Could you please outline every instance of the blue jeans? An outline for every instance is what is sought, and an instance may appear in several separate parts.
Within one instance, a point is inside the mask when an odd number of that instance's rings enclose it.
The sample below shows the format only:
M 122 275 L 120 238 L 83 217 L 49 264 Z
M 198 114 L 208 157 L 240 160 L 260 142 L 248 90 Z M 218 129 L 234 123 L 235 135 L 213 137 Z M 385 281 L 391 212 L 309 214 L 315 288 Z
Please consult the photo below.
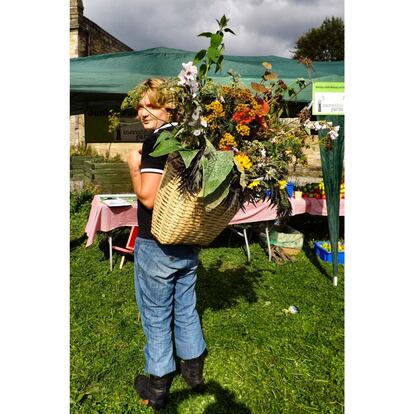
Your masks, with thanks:
M 198 253 L 194 247 L 179 245 L 161 245 L 156 241 L 137 237 L 135 245 L 134 257 L 135 267 L 135 288 L 137 304 L 141 315 L 141 322 L 146 339 L 146 344 L 144 349 L 145 359 L 145 370 L 148 374 L 162 376 L 176 369 L 173 351 L 173 336 L 174 338 L 176 355 L 182 359 L 191 359 L 200 356 L 206 348 L 196 307 L 196 295 L 195 291 L 196 277 L 196 271 L 198 264 Z

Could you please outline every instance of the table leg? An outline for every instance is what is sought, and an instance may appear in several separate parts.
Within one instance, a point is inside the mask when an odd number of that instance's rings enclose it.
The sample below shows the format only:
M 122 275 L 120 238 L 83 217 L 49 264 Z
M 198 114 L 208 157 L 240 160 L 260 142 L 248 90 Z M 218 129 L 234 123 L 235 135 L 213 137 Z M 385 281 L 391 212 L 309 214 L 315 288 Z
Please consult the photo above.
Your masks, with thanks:
M 249 246 L 247 235 L 247 231 L 245 227 L 243 230 L 243 233 L 246 247 L 246 251 L 248 259 L 248 262 L 250 262 L 251 258 Z
M 269 233 L 268 224 L 266 224 L 265 230 L 267 243 L 268 255 L 268 260 L 271 261 L 272 261 L 272 259 L 270 243 Z
M 114 270 L 113 269 L 112 256 L 112 237 L 110 234 L 108 239 L 109 245 L 109 250 L 110 266 L 110 271 Z
M 251 258 L 249 246 L 246 227 L 243 229 L 243 233 L 242 233 L 235 229 L 231 227 L 229 227 L 230 230 L 240 236 L 244 238 L 246 249 L 246 253 L 248 260 L 249 263 L 251 259 Z

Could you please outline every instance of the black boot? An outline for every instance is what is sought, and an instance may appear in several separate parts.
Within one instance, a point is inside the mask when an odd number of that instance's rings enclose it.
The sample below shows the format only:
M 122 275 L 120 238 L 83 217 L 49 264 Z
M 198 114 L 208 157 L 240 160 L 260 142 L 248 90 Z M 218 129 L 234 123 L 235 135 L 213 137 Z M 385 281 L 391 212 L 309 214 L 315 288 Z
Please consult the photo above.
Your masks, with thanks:
M 200 393 L 204 391 L 206 387 L 204 382 L 203 373 L 204 361 L 207 353 L 203 353 L 203 354 L 196 358 L 188 360 L 182 360 L 180 364 L 181 368 L 181 373 L 185 381 L 190 388 L 194 391 Z
M 134 387 L 138 394 L 143 399 L 145 404 L 150 406 L 155 409 L 161 409 L 165 407 L 167 403 L 169 392 L 175 373 L 176 372 L 172 372 L 161 377 L 150 375 L 149 377 L 144 375 L 138 375 L 135 380 Z

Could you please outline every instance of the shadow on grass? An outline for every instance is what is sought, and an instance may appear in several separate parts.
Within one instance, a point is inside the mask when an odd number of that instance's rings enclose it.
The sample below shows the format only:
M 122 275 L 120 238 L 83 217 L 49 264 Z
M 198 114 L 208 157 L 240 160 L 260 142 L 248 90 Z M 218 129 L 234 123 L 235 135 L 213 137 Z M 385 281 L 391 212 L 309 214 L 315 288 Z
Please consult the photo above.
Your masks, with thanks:
M 76 249 L 77 248 L 82 245 L 87 238 L 87 236 L 88 235 L 84 234 L 82 236 L 77 238 L 70 241 L 70 251 L 72 251 Z
M 245 405 L 236 401 L 235 393 L 229 390 L 224 389 L 220 384 L 215 381 L 208 381 L 206 384 L 206 392 L 202 395 L 213 395 L 216 400 L 208 405 L 203 412 L 203 414 L 250 414 L 251 410 Z M 179 391 L 173 392 L 170 395 L 168 404 L 166 408 L 160 412 L 167 414 L 178 414 L 179 410 L 178 410 L 180 403 L 186 400 L 195 394 L 188 390 L 183 390 Z
M 327 272 L 314 252 L 313 245 L 313 240 L 329 240 L 329 229 L 327 216 L 314 216 L 307 214 L 298 215 L 290 217 L 288 224 L 297 230 L 304 234 L 304 239 L 303 250 L 306 256 L 309 260 L 320 273 L 330 281 L 332 280 L 332 275 Z M 339 219 L 339 238 L 344 238 L 345 221 L 345 217 L 341 216 Z
M 205 310 L 210 309 L 215 311 L 231 307 L 237 304 L 240 299 L 244 299 L 249 303 L 253 303 L 257 301 L 257 295 L 255 291 L 255 287 L 261 277 L 261 272 L 246 265 L 235 268 L 228 268 L 222 259 L 218 259 L 206 269 L 200 261 L 197 273 L 197 283 L 196 287 L 197 301 L 197 309 L 201 319 Z
M 112 245 L 115 246 L 125 247 L 129 236 L 130 228 L 121 228 L 115 229 L 105 234 L 105 237 L 101 238 L 98 245 L 99 249 L 103 254 L 105 260 L 109 260 L 109 236 L 112 236 Z M 113 259 L 115 260 L 119 254 L 113 251 Z
M 332 276 L 328 274 L 321 264 L 318 258 L 314 252 L 313 248 L 309 246 L 309 240 L 305 240 L 307 239 L 305 237 L 303 248 L 303 250 L 306 256 L 309 260 L 322 275 L 329 280 L 331 280 Z

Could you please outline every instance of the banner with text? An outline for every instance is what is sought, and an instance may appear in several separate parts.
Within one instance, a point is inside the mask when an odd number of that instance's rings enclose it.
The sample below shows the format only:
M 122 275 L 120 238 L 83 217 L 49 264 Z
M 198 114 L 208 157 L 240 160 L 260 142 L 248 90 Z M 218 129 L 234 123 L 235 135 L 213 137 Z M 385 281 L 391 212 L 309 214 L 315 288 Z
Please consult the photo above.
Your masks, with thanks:
M 312 115 L 344 115 L 344 106 L 345 86 L 344 82 L 313 82 L 312 95 Z

